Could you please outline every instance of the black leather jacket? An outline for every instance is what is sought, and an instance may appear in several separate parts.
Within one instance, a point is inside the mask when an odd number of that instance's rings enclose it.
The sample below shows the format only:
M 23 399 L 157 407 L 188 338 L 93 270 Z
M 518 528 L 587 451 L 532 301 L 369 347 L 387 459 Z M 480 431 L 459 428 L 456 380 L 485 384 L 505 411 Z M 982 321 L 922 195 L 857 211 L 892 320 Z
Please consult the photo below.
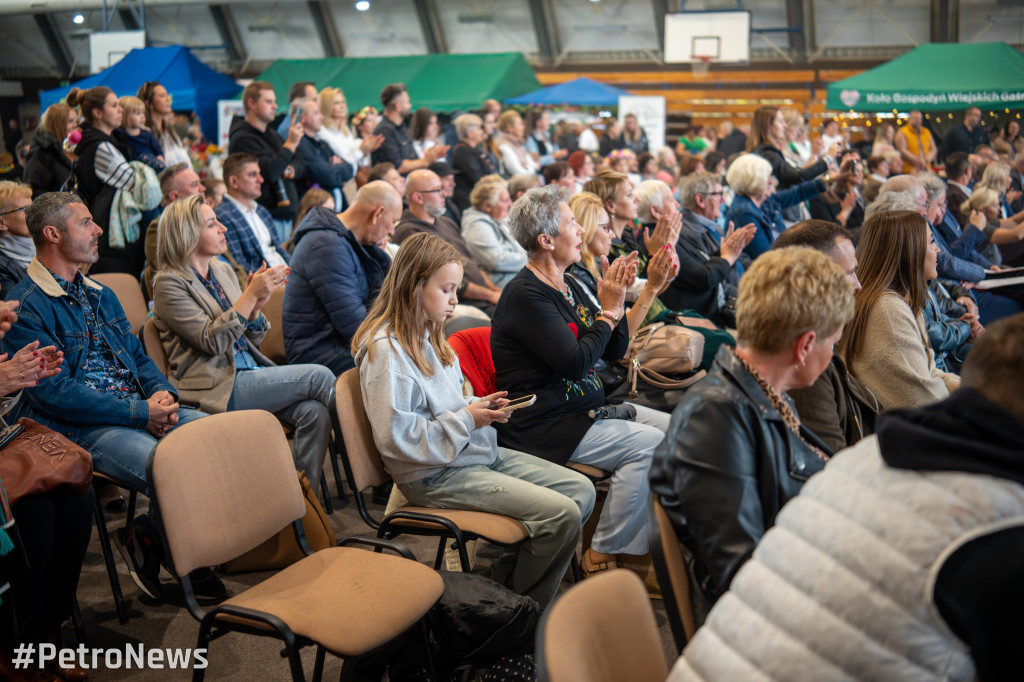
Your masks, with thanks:
M 651 472 L 651 491 L 658 495 L 672 522 L 687 561 L 695 617 L 701 623 L 717 598 L 726 591 L 734 575 L 751 554 L 755 545 L 771 525 L 782 506 L 798 493 L 808 477 L 824 468 L 824 462 L 788 429 L 757 382 L 729 348 L 722 347 L 706 378 L 688 390 L 673 412 L 670 427 L 655 454 Z M 801 426 L 802 438 L 829 455 L 832 451 L 809 430 Z

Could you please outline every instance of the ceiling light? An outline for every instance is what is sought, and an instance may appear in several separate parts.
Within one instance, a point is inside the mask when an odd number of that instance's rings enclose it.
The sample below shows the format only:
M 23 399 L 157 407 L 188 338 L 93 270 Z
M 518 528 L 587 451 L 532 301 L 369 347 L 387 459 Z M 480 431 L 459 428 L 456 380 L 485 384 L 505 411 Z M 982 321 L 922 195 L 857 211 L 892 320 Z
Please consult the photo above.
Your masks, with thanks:
M 76 14 L 73 18 L 73 22 L 76 24 L 82 24 L 86 21 L 84 15 L 80 14 Z
M 370 8 L 370 4 L 369 0 L 358 0 L 355 4 L 355 9 L 359 11 L 368 11 Z

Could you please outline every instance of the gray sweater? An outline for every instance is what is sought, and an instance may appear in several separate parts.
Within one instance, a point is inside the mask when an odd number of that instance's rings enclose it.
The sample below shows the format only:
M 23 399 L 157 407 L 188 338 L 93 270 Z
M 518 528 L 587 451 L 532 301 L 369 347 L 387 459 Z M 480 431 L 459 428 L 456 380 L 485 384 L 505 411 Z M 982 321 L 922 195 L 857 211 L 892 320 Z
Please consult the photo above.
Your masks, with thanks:
M 492 426 L 477 429 L 467 405 L 478 399 L 462 395 L 463 378 L 457 358 L 452 366 L 443 365 L 424 336 L 423 352 L 433 370 L 433 376 L 424 375 L 385 327 L 374 336 L 374 354 L 370 361 L 365 345 L 356 352 L 355 360 L 359 373 L 364 405 L 372 430 L 375 443 L 381 454 L 384 466 L 397 484 L 428 478 L 445 468 L 475 465 L 489 466 L 495 461 L 497 453 L 496 432 Z

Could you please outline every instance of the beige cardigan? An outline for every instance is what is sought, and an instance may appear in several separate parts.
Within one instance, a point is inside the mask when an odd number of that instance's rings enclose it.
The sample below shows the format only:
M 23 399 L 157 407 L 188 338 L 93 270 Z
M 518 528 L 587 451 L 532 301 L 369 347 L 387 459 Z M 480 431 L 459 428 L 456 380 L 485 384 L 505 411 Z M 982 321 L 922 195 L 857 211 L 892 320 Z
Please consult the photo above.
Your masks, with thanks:
M 882 410 L 923 406 L 947 398 L 960 384 L 960 377 L 937 369 L 925 329 L 924 317 L 919 313 L 915 318 L 908 303 L 896 293 L 890 292 L 881 296 L 868 313 L 868 321 L 863 345 L 858 356 L 852 362 L 844 357 L 852 373 L 877 397 Z
M 219 303 L 190 269 L 188 276 L 168 270 L 158 273 L 154 286 L 154 321 L 168 359 L 168 379 L 178 391 L 180 399 L 197 403 L 204 412 L 217 413 L 226 411 L 233 389 L 235 374 L 234 342 L 244 334 L 249 342 L 249 351 L 260 366 L 274 366 L 273 362 L 260 353 L 257 347 L 270 327 L 261 313 L 262 329 L 249 330 L 234 310 L 222 311 Z M 210 265 L 210 273 L 218 281 L 229 301 L 234 302 L 242 295 L 234 273 L 229 265 L 215 258 Z

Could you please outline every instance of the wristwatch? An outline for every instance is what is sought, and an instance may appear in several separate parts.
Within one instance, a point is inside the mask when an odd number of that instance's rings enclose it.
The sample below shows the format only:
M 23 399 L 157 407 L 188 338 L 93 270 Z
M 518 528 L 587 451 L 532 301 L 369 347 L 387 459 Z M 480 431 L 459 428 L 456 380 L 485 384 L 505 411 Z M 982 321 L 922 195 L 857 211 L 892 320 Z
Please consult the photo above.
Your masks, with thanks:
M 597 317 L 604 317 L 612 322 L 612 326 L 618 326 L 620 319 L 609 311 L 602 309 Z

